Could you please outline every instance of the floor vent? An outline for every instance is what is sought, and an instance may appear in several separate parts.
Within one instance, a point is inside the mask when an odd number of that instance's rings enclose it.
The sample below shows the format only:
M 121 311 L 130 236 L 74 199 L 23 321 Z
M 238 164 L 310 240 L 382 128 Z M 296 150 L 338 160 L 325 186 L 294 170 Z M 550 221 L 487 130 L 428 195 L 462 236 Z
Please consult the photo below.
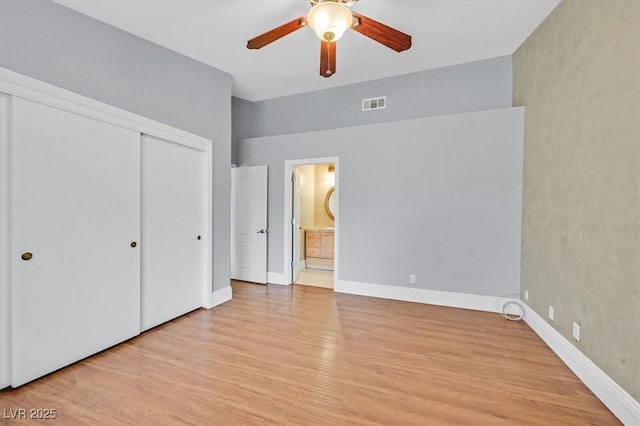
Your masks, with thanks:
M 382 96 L 384 97 L 371 98 L 362 100 L 362 111 L 368 111 L 378 109 L 382 109 L 386 108 L 386 96 Z

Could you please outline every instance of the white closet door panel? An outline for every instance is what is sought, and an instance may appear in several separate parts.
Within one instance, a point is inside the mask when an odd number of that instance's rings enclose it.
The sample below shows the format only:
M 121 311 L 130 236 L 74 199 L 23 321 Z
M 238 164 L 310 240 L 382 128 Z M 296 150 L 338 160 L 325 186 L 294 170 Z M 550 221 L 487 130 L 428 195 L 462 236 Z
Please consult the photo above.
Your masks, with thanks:
M 142 143 L 142 295 L 142 329 L 145 330 L 177 317 L 202 306 L 203 300 L 205 221 L 205 200 L 206 158 L 204 152 L 143 134 Z
M 139 247 L 132 248 L 130 242 L 139 240 L 140 133 L 15 97 L 12 112 L 11 158 L 12 284 L 12 385 L 17 386 L 104 349 L 138 334 L 140 329 Z M 28 252 L 34 256 L 29 260 L 23 260 L 21 255 Z

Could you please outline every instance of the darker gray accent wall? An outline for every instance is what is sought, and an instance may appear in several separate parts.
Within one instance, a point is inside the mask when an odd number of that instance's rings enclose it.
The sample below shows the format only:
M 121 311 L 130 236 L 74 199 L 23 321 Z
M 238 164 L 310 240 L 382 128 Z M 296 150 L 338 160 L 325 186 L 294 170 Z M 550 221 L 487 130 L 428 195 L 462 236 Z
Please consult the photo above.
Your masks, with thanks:
M 237 165 L 237 141 L 243 139 L 249 138 L 254 136 L 253 121 L 253 105 L 254 103 L 234 96 L 232 99 L 232 163 Z
M 233 137 L 234 141 L 246 138 L 311 131 L 458 113 L 510 107 L 512 99 L 512 69 L 510 56 L 496 58 L 392 77 L 339 87 L 252 103 L 234 98 L 234 103 L 240 113 L 236 115 L 234 110 L 234 129 L 243 132 Z M 388 104 L 385 109 L 363 112 L 361 108 L 361 99 L 386 95 Z
M 214 189 L 213 200 L 214 206 L 213 289 L 229 286 L 230 270 L 230 171 L 231 149 L 231 76 L 228 74 L 49 1 L 20 1 L 2 0 L 0 4 L 0 66 L 123 109 L 213 140 L 214 171 L 213 176 Z

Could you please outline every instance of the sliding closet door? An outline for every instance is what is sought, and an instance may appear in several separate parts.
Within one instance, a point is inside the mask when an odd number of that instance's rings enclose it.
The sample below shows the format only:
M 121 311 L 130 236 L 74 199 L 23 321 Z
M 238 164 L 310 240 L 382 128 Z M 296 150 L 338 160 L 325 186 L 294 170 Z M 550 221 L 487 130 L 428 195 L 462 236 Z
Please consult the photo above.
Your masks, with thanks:
M 12 233 L 11 257 L 12 337 L 12 385 L 17 386 L 127 339 L 138 334 L 140 329 L 139 238 L 140 137 L 138 133 L 79 115 L 17 98 L 12 98 L 11 173 L 11 211 Z
M 142 331 L 203 306 L 205 220 L 205 152 L 143 134 L 142 143 L 142 311 Z

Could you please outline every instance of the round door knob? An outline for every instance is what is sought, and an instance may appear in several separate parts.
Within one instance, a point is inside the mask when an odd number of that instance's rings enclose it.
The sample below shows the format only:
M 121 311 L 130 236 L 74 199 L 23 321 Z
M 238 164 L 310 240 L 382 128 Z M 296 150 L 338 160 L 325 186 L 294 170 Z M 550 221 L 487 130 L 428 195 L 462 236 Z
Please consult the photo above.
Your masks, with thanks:
M 21 257 L 23 260 L 29 260 L 33 257 L 32 253 L 28 252 L 26 252 L 22 254 Z
M 138 244 L 134 241 L 130 243 L 131 248 L 132 247 L 136 247 L 137 245 Z

